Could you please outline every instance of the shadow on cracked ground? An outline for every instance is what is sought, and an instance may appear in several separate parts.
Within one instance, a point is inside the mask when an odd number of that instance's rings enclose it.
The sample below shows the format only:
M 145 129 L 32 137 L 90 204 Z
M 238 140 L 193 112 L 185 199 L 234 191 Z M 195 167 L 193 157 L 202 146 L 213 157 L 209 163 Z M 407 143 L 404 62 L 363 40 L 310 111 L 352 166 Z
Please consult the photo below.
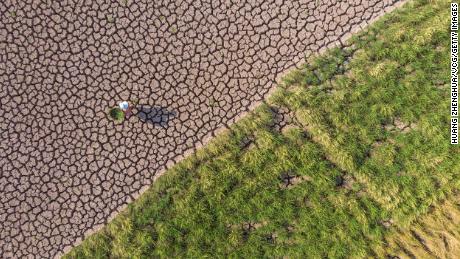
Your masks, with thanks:
M 136 116 L 143 122 L 149 123 L 154 125 L 158 125 L 163 127 L 167 126 L 169 121 L 177 115 L 176 111 L 171 111 L 166 108 L 162 107 L 158 107 L 146 105 L 138 105 L 137 110 Z

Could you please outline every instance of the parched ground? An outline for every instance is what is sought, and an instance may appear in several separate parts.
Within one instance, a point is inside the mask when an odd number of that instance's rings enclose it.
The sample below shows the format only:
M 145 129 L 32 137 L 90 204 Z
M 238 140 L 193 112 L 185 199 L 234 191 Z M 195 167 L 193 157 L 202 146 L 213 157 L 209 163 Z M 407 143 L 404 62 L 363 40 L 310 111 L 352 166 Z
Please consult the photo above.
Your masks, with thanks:
M 273 87 L 280 74 L 302 61 L 304 57 L 338 44 L 354 32 L 402 2 L 396 0 L 372 1 L 273 1 L 138 1 L 35 1 L 28 3 L 8 0 L 0 3 L 0 208 L 0 255 L 5 258 L 32 257 L 50 258 L 61 254 L 77 243 L 86 235 L 103 224 L 152 183 L 159 174 L 214 135 L 215 131 L 230 124 L 264 98 Z M 120 125 L 107 120 L 107 110 L 122 100 L 140 100 L 134 116 Z

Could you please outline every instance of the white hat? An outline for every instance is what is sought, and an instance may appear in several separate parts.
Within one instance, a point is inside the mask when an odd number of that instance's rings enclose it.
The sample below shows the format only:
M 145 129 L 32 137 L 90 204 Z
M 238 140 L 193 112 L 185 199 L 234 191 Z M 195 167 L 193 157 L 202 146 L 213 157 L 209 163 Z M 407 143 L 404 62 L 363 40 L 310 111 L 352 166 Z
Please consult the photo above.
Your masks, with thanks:
M 122 101 L 124 102 L 120 102 L 119 105 L 120 109 L 123 110 L 127 110 L 129 106 L 128 102 L 126 101 Z

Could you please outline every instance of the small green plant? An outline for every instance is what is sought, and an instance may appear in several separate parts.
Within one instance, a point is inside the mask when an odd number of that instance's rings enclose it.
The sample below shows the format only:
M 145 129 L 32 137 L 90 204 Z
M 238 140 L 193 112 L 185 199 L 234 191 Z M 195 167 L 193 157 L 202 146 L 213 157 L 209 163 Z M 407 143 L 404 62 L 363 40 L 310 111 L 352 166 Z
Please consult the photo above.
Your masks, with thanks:
M 170 31 L 173 33 L 177 33 L 177 29 L 174 25 L 173 27 L 171 27 Z
M 208 105 L 212 107 L 216 107 L 218 106 L 218 102 L 214 97 L 210 97 L 208 100 Z
M 17 13 L 16 15 L 16 11 L 13 11 L 9 14 L 13 17 L 16 17 Z
M 109 23 L 113 23 L 114 21 L 114 17 L 109 15 L 107 16 L 107 20 Z
M 122 122 L 124 118 L 124 113 L 120 108 L 116 107 L 111 109 L 110 108 L 109 114 L 110 118 L 117 122 Z

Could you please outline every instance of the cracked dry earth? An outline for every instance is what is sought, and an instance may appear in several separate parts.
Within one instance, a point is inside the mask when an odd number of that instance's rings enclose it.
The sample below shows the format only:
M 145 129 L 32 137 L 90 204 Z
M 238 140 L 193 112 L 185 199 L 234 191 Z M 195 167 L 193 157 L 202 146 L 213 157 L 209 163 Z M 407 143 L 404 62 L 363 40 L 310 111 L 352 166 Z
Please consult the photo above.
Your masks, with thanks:
M 266 97 L 282 73 L 302 61 L 304 57 L 340 43 L 351 34 L 402 2 L 395 0 L 357 0 L 349 1 L 285 0 L 221 1 L 193 0 L 159 1 L 143 0 L 101 1 L 79 0 L 57 1 L 7 1 L 0 2 L 0 135 L 0 258 L 40 258 L 58 257 L 106 222 L 150 185 L 159 174 L 212 137 L 217 130 L 227 126 Z M 127 99 L 139 99 L 134 116 L 121 124 L 115 124 L 107 118 L 107 109 Z

